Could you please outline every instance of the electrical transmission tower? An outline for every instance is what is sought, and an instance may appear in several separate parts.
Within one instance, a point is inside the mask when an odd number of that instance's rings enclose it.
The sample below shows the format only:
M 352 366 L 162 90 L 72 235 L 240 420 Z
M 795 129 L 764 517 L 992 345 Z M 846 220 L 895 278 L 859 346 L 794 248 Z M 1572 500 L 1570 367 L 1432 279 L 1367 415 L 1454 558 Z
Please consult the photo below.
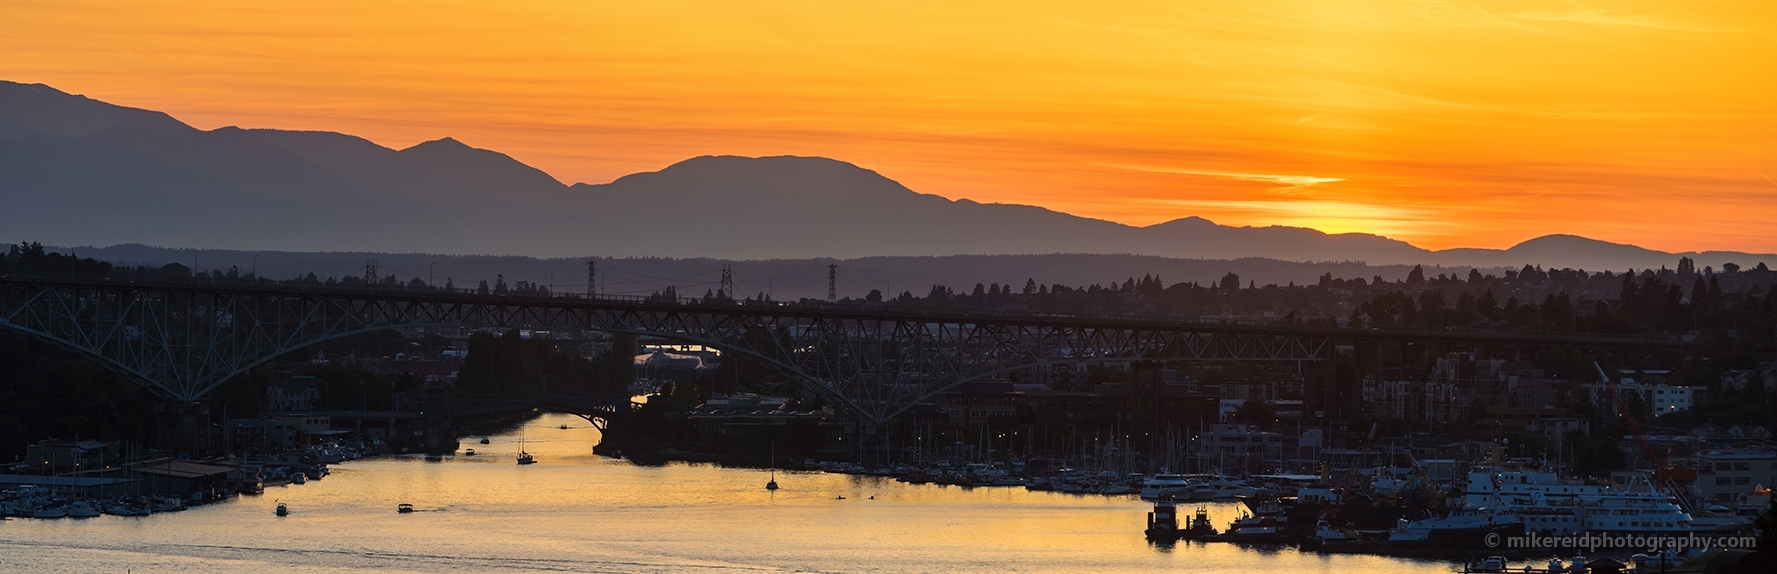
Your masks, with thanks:
M 734 299 L 735 295 L 732 273 L 730 265 L 724 264 L 721 271 L 720 285 L 717 295 L 719 299 L 723 298 Z
M 836 287 L 837 263 L 829 264 L 828 277 L 828 298 L 829 302 L 836 302 Z
M 587 282 L 586 291 L 588 298 L 596 297 L 596 260 L 589 260 L 587 263 Z

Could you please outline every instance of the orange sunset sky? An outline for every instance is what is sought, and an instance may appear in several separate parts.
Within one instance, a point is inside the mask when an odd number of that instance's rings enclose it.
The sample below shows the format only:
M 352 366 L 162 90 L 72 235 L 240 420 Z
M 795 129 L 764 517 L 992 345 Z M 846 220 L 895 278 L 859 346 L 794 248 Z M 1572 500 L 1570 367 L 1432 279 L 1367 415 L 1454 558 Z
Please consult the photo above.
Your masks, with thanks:
M 238 126 L 341 131 L 399 148 L 446 136 L 506 153 L 568 182 L 599 183 L 699 155 L 817 155 L 851 161 L 926 193 L 985 202 L 1026 203 L 1140 226 L 1193 215 L 1232 225 L 1288 225 L 1383 234 L 1430 248 L 1501 247 L 1555 232 L 1668 250 L 1773 251 L 1777 242 L 1777 1 L 1552 1 L 1266 0 L 1042 2 L 686 1 L 141 2 L 0 0 L 0 79 L 45 84 L 112 103 L 161 110 L 198 127 Z

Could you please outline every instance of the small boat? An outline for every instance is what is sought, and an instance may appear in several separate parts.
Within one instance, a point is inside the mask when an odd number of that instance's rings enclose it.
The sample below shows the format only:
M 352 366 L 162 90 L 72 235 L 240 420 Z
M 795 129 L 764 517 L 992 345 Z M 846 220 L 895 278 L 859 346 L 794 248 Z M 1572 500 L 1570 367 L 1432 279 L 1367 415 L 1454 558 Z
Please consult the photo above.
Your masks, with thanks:
M 286 504 L 279 502 L 276 507 L 275 514 L 280 517 L 289 515 L 289 510 Z
M 479 442 L 482 444 L 487 445 L 485 444 L 490 444 L 490 439 L 487 437 L 482 437 Z
M 1230 541 L 1249 543 L 1276 543 L 1282 541 L 1287 527 L 1287 517 L 1279 503 L 1272 500 L 1248 506 L 1253 510 L 1253 514 L 1243 516 L 1229 525 L 1226 536 Z
M 145 507 L 134 506 L 120 502 L 104 508 L 105 513 L 117 516 L 147 516 L 152 514 L 151 510 Z
M 402 514 L 411 513 L 415 511 L 412 505 L 408 503 L 399 503 L 397 511 Z
M 779 489 L 779 485 L 775 480 L 775 443 L 772 444 L 771 461 L 771 476 L 765 488 L 770 491 L 774 491 Z
M 172 496 L 154 497 L 154 504 L 150 511 L 156 513 L 177 512 L 185 510 L 182 499 Z
M 301 473 L 296 473 L 292 475 L 292 483 L 297 485 L 301 485 L 307 483 L 307 478 L 305 474 Z
M 71 518 L 91 518 L 101 516 L 101 511 L 97 507 L 84 500 L 77 500 L 68 505 L 67 515 Z
M 464 450 L 464 456 L 476 456 L 476 451 L 472 448 Z
M 1506 567 L 1506 561 L 1504 557 L 1498 556 L 1489 556 L 1468 564 L 1465 568 L 1465 572 L 1476 573 L 1500 573 L 1505 571 Z
M 559 426 L 560 431 L 561 430 L 568 430 L 569 426 L 565 424 L 563 424 Z
M 57 519 L 67 517 L 67 508 L 64 506 L 46 506 L 32 511 L 31 516 L 38 519 Z
M 524 444 L 524 435 L 521 428 L 521 436 L 520 451 L 517 457 L 517 464 L 522 465 L 527 465 L 534 464 L 535 461 L 532 455 L 525 451 Z
M 836 500 L 845 500 L 846 498 L 845 496 L 841 495 L 840 495 L 836 497 Z

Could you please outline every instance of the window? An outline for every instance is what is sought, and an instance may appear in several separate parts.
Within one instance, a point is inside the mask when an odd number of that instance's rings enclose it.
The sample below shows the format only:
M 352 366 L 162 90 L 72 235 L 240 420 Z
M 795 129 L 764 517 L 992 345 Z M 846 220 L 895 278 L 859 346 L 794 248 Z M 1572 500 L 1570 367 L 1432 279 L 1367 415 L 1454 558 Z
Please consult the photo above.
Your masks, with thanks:
M 1742 470 L 1740 471 L 1750 470 L 1750 463 L 1747 462 L 1735 463 L 1735 470 Z
M 1734 481 L 1736 485 L 1750 485 L 1750 477 L 1742 476 L 1740 477 L 1736 477 Z
M 1731 484 L 1731 477 L 1715 477 L 1715 485 L 1720 486 L 1726 486 Z

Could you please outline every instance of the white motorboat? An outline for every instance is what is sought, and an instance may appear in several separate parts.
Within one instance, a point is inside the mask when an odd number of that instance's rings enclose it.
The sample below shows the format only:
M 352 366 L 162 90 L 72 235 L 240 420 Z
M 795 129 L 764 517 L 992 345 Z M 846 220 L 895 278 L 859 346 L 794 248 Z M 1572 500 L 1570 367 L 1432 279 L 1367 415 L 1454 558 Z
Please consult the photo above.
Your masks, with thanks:
M 31 517 L 39 519 L 57 519 L 67 517 L 67 510 L 66 506 L 49 505 L 36 509 L 31 512 Z
M 1388 541 L 1392 543 L 1425 544 L 1454 544 L 1461 545 L 1478 544 L 1488 533 L 1501 533 L 1520 524 L 1520 517 L 1516 512 L 1485 509 L 1465 508 L 1451 511 L 1448 515 L 1411 521 L 1402 519 L 1394 530 L 1389 533 Z
M 1498 556 L 1489 556 L 1470 563 L 1465 567 L 1465 572 L 1476 573 L 1497 573 L 1504 572 L 1506 568 L 1506 561 L 1504 557 Z
M 1151 502 L 1156 502 L 1163 498 L 1169 498 L 1175 500 L 1190 500 L 1195 485 L 1187 480 L 1181 475 L 1163 472 L 1144 479 L 1142 488 L 1139 492 L 1140 499 Z
M 67 516 L 71 518 L 92 518 L 100 516 L 101 512 L 97 507 L 85 500 L 76 500 L 68 505 L 67 510 Z
M 148 516 L 153 512 L 144 507 L 140 507 L 132 506 L 123 502 L 117 502 L 103 508 L 104 512 L 116 516 Z

